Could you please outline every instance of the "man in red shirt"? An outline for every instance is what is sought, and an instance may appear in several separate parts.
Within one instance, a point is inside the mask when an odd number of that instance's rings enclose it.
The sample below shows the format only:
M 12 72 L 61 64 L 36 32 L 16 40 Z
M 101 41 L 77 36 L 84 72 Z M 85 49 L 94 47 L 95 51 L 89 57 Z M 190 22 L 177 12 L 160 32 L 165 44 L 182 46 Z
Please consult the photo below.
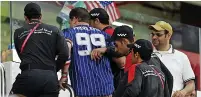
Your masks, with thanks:
M 111 36 L 112 36 L 112 35 L 114 31 L 114 30 L 110 24 L 109 23 L 109 16 L 108 14 L 104 9 L 100 8 L 95 8 L 89 12 L 90 16 L 90 26 L 91 26 L 100 30 L 104 31 Z M 114 76 L 114 87 L 117 88 L 119 81 L 123 73 L 121 72 L 123 71 L 122 67 L 125 63 L 125 57 L 114 58 L 110 56 L 107 57 L 110 59 L 110 64 L 112 71 L 112 72 Z M 92 51 L 91 53 L 92 55 L 96 53 Z
M 91 17 L 90 21 L 90 25 L 95 28 L 105 31 L 107 33 L 112 36 L 112 35 L 114 31 L 114 30 L 110 24 L 109 23 L 109 16 L 105 10 L 101 8 L 93 8 L 95 9 L 91 10 L 89 14 L 90 14 L 90 19 Z

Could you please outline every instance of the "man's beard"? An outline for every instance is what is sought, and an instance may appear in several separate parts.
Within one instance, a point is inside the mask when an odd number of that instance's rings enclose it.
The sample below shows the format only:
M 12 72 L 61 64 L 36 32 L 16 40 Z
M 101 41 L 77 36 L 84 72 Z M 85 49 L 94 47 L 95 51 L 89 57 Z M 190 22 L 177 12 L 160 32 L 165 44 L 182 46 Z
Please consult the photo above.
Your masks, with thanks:
M 133 49 L 129 49 L 127 53 L 124 55 L 126 56 L 130 54 L 132 50 Z

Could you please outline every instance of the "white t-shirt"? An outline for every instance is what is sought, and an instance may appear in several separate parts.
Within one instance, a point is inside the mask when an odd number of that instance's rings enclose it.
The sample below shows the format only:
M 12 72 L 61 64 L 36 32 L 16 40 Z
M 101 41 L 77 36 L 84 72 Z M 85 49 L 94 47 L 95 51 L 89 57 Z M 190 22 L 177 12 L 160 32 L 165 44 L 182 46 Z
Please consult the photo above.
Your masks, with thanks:
M 171 48 L 167 51 L 160 51 L 154 50 L 154 52 L 160 59 L 163 63 L 169 70 L 172 73 L 174 81 L 173 86 L 173 91 L 172 93 L 176 92 L 174 91 L 182 90 L 184 88 L 185 82 L 189 81 L 190 80 L 195 79 L 195 76 L 190 64 L 188 57 L 183 53 L 177 50 L 172 48 L 172 45 Z

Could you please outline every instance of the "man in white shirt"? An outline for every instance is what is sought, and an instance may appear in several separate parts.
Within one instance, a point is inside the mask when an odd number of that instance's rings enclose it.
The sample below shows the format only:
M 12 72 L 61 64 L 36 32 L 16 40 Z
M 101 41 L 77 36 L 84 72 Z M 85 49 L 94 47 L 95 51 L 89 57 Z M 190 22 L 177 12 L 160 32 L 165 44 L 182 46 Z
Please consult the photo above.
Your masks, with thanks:
M 155 47 L 154 53 L 156 54 L 169 70 L 172 73 L 174 80 L 173 88 L 172 97 L 185 97 L 185 96 L 190 94 L 195 90 L 195 86 L 194 82 L 195 76 L 190 64 L 188 57 L 183 53 L 173 48 L 171 44 L 170 43 L 170 39 L 173 33 L 173 32 L 172 28 L 170 24 L 163 21 L 159 21 L 154 25 L 150 25 L 149 28 L 152 32 L 151 33 L 152 42 Z

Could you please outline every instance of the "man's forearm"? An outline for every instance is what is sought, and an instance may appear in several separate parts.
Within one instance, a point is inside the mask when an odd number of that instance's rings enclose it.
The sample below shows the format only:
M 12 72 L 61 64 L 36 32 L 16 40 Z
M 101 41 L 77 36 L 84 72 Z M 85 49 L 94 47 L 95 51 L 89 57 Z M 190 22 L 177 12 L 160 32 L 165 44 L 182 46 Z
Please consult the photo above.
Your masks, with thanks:
M 68 47 L 69 47 L 68 52 L 69 50 L 68 54 L 69 52 L 69 58 L 67 62 L 66 60 L 66 62 L 62 69 L 62 74 L 61 72 L 62 76 L 67 76 L 68 74 L 68 70 L 70 65 L 71 59 L 70 61 L 71 54 L 71 50 L 72 46 L 73 46 L 71 41 L 67 39 L 66 39 Z
M 62 67 L 62 71 L 61 76 L 67 76 L 68 74 L 69 67 L 70 65 L 70 61 L 67 61 L 63 68 Z
M 116 57 L 117 58 L 122 57 L 124 56 L 115 51 L 115 47 L 107 47 L 106 53 L 105 51 L 106 56 L 111 57 Z
M 195 89 L 195 85 L 194 80 L 189 80 L 191 81 L 186 82 L 186 86 L 185 87 L 182 91 L 185 91 L 186 95 L 188 95 L 192 93 Z

